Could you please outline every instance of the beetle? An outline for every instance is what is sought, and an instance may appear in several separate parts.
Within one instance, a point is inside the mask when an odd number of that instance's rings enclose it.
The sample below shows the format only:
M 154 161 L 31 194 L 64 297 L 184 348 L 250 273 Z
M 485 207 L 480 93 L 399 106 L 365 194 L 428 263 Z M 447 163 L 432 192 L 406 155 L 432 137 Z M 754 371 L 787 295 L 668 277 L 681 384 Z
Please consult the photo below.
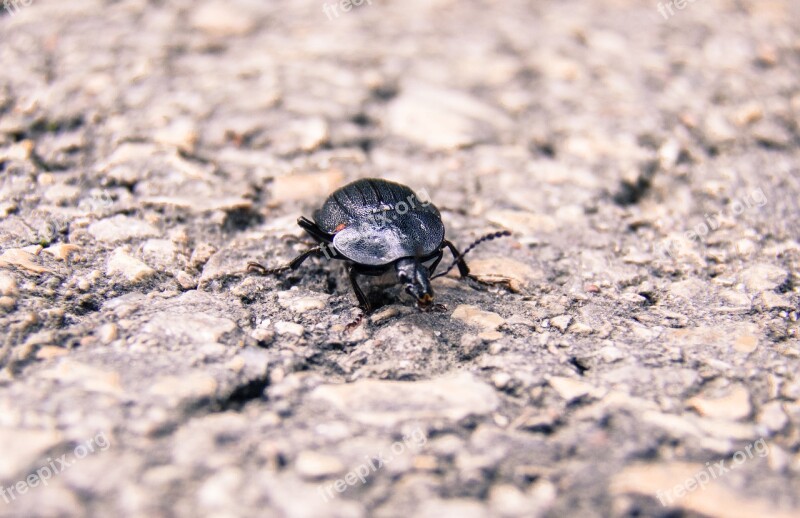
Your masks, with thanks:
M 248 263 L 247 272 L 268 275 L 297 269 L 308 257 L 320 255 L 346 261 L 349 278 L 361 308 L 368 312 L 372 309 L 368 299 L 358 284 L 358 276 L 379 276 L 393 269 L 399 282 L 405 285 L 405 291 L 413 297 L 422 310 L 432 306 L 434 295 L 430 280 L 444 275 L 457 265 L 461 278 L 473 278 L 463 256 L 480 243 L 512 234 L 507 231 L 490 233 L 476 240 L 462 254 L 445 236 L 445 230 L 439 211 L 430 200 L 423 200 L 407 186 L 382 179 L 367 178 L 354 181 L 333 192 L 313 215 L 313 221 L 301 215 L 297 222 L 318 244 L 300 254 L 286 265 L 270 269 L 256 262 Z M 453 256 L 453 262 L 444 272 L 433 275 L 443 256 L 446 247 Z

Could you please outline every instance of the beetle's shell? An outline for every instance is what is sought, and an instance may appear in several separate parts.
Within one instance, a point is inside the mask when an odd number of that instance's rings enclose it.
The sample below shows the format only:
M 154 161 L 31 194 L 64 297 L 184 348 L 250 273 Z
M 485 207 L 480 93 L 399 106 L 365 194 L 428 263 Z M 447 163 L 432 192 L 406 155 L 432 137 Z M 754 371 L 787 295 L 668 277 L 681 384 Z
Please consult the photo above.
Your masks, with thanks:
M 431 255 L 438 250 L 444 238 L 444 229 L 439 212 L 434 205 L 427 200 L 421 201 L 411 189 L 400 184 L 378 179 L 362 179 L 349 184 L 333 192 L 314 216 L 316 224 L 324 231 L 334 236 L 333 241 L 335 249 L 345 257 L 358 264 L 373 266 L 385 265 L 404 257 L 422 257 Z

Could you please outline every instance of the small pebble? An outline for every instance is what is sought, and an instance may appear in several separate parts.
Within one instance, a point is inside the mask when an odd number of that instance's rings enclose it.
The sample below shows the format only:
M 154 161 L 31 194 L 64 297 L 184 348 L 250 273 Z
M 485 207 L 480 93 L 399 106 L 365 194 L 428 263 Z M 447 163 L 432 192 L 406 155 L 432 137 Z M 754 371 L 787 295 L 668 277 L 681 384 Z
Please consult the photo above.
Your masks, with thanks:
M 6 311 L 10 311 L 14 309 L 16 305 L 16 300 L 12 297 L 6 296 L 2 296 L 0 299 L 0 309 Z
M 302 337 L 305 331 L 302 325 L 290 322 L 282 321 L 277 321 L 274 326 L 276 333 L 280 335 L 291 335 L 299 337 Z
M 11 273 L 7 272 L 0 272 L 0 295 L 12 297 L 17 297 L 19 293 L 17 283 L 14 277 Z
M 109 323 L 103 325 L 98 328 L 96 334 L 99 339 L 103 344 L 107 345 L 117 339 L 118 335 L 118 326 L 113 323 Z
M 562 333 L 566 331 L 572 321 L 572 317 L 568 315 L 561 315 L 550 319 L 550 324 L 557 329 L 562 332 Z

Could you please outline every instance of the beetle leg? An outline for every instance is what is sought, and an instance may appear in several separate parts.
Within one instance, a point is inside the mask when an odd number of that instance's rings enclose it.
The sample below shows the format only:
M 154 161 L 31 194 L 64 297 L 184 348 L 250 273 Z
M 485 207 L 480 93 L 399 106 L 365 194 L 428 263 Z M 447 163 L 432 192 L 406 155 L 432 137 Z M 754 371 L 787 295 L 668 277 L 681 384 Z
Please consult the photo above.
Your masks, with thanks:
M 249 262 L 246 271 L 249 273 L 255 273 L 264 276 L 282 273 L 288 270 L 296 270 L 309 256 L 325 252 L 321 246 L 315 246 L 296 257 L 286 265 L 270 269 L 269 269 L 258 263 L 254 262 Z
M 297 269 L 306 259 L 312 255 L 324 252 L 320 246 L 316 246 L 304 252 L 292 260 L 288 265 L 289 268 L 293 270 Z
M 277 273 L 278 271 L 282 271 L 282 268 L 269 269 L 259 263 L 255 262 L 247 262 L 246 272 L 260 275 L 264 276 L 268 275 L 272 273 Z
M 442 259 L 443 257 L 443 252 L 444 251 L 440 250 L 434 261 L 429 268 L 429 275 L 432 276 L 435 271 L 436 268 Z
M 459 270 L 461 278 L 469 276 L 469 269 L 466 263 L 463 258 L 463 256 L 458 250 L 451 242 L 447 240 L 443 240 L 443 245 L 449 249 L 453 255 Z
M 353 266 L 349 266 L 347 269 L 350 280 L 354 291 L 357 297 L 360 306 L 368 313 L 371 311 L 371 307 L 367 298 L 359 286 L 357 282 L 357 272 Z
M 364 319 L 365 314 L 363 311 L 359 311 L 359 315 L 358 316 L 354 321 L 350 323 L 345 326 L 345 331 L 350 332 L 354 331 L 353 330 L 359 326 Z
M 447 307 L 443 304 L 435 303 L 424 309 L 423 308 L 419 308 L 421 312 L 430 313 L 442 313 L 447 311 Z

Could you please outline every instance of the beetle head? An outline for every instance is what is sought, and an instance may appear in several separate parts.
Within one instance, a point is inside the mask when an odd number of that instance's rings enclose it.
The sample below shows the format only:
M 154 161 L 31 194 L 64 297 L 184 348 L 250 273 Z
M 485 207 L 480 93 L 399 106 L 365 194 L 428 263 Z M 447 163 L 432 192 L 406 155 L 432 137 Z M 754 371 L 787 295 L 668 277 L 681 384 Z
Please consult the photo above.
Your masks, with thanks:
M 429 307 L 433 301 L 433 290 L 430 284 L 429 273 L 428 268 L 424 266 L 415 258 L 404 258 L 396 261 L 396 273 L 399 281 L 405 285 L 405 291 L 415 298 L 420 307 Z

